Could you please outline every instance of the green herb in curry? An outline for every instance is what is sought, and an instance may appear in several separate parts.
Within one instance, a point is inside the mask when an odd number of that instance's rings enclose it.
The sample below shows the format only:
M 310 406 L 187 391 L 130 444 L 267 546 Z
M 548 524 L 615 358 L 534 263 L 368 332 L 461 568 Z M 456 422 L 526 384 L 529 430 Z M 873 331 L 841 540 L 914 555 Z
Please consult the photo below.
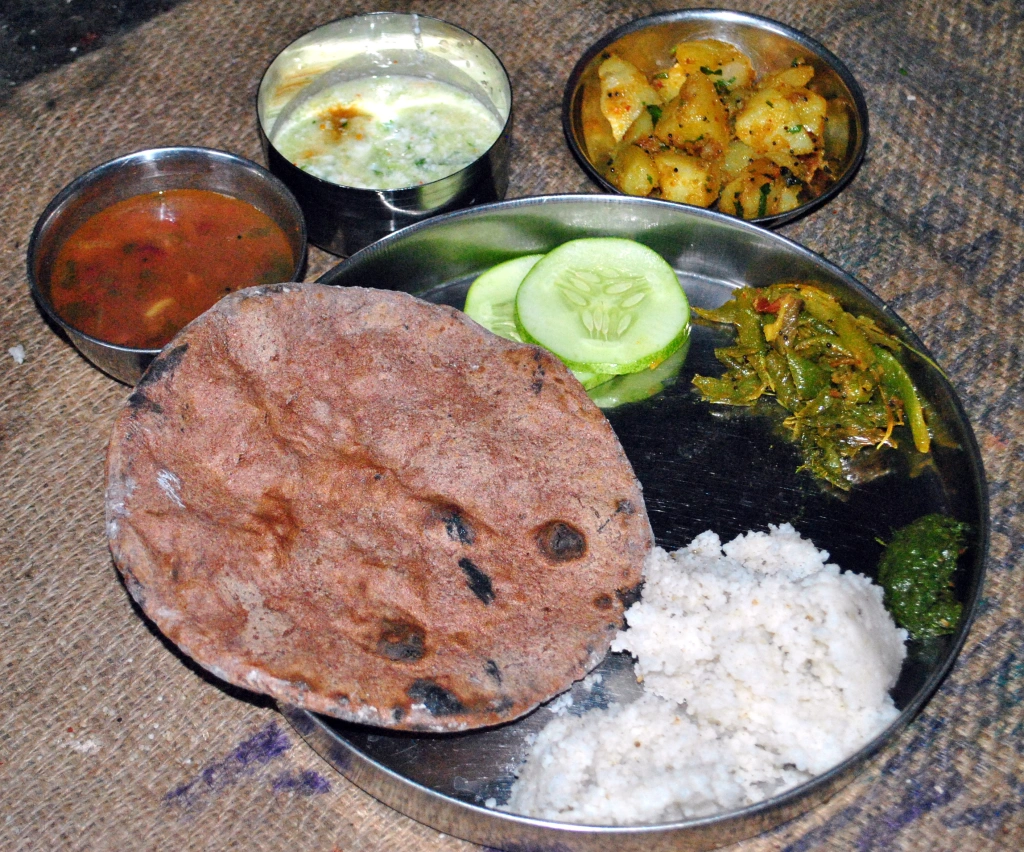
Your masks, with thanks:
M 953 633 L 963 609 L 953 596 L 952 579 L 960 553 L 964 550 L 968 525 L 942 514 L 929 514 L 896 531 L 887 546 L 879 563 L 878 579 L 885 591 L 885 603 L 898 625 L 907 629 L 913 639 L 919 639 Z
M 764 395 L 772 395 L 789 413 L 784 423 L 803 454 L 803 468 L 845 491 L 851 487 L 850 463 L 863 449 L 896 446 L 894 427 L 907 425 L 916 451 L 928 454 L 931 440 L 921 397 L 896 354 L 904 347 L 898 338 L 883 331 L 870 318 L 849 313 L 829 293 L 808 284 L 784 283 L 762 288 L 742 288 L 725 304 L 714 310 L 693 309 L 699 320 L 735 326 L 737 338 L 733 346 L 716 349 L 716 357 L 727 369 L 721 377 L 696 376 L 693 381 L 704 399 L 713 403 L 752 406 Z

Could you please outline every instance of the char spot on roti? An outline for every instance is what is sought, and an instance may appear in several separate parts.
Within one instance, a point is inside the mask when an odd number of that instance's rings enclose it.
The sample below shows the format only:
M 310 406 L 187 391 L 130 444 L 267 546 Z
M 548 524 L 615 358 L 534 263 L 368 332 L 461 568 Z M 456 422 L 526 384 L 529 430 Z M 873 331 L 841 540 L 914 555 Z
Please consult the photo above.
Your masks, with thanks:
M 459 511 L 457 508 L 449 508 L 443 512 L 441 516 L 447 533 L 452 539 L 458 541 L 463 544 L 473 544 L 475 536 L 472 527 Z
M 537 540 L 540 551 L 548 559 L 554 563 L 578 560 L 586 554 L 586 540 L 584 534 L 568 523 L 561 521 L 553 521 L 544 525 L 537 534 Z
M 491 581 L 487 574 L 480 570 L 470 559 L 464 557 L 459 559 L 459 566 L 466 576 L 468 587 L 481 602 L 488 605 L 494 601 L 495 597 L 493 586 Z
M 173 370 L 184 357 L 188 349 L 187 343 L 170 348 L 158 359 L 154 363 L 139 380 L 129 401 L 137 395 L 149 385 L 159 380 L 162 375 Z
M 445 716 L 463 713 L 466 709 L 455 695 L 432 681 L 426 680 L 417 680 L 409 688 L 408 695 L 415 703 L 423 705 L 432 716 Z
M 628 515 L 633 514 L 636 510 L 632 503 L 628 500 L 623 500 L 617 507 L 617 511 Z
M 411 730 L 460 730 L 512 720 L 565 689 L 602 659 L 621 622 L 624 598 L 638 586 L 652 536 L 639 485 L 611 427 L 562 363 L 541 349 L 496 338 L 456 310 L 390 291 L 295 284 L 246 290 L 229 296 L 180 333 L 151 369 L 117 419 L 108 451 L 107 527 L 113 556 L 131 594 L 167 637 L 218 677 L 286 702 L 348 720 Z
M 381 634 L 377 644 L 378 651 L 389 660 L 396 661 L 415 661 L 421 659 L 424 654 L 425 632 L 421 627 L 404 622 L 383 619 Z
M 149 409 L 158 414 L 162 412 L 159 405 L 151 401 L 143 392 L 136 390 L 128 399 L 127 404 L 133 407 L 141 409 Z

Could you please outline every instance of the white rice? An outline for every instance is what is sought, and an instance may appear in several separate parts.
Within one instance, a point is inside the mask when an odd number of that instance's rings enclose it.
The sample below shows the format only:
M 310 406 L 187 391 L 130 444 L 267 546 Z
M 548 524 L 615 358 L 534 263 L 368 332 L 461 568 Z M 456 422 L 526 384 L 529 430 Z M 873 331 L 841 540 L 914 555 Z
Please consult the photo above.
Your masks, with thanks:
M 620 632 L 611 648 L 631 652 L 645 693 L 636 702 L 554 719 L 538 736 L 503 809 L 540 818 L 584 824 L 651 824 L 707 816 L 753 804 L 817 776 L 849 757 L 879 733 L 899 714 L 888 692 L 897 679 L 905 653 L 906 631 L 897 629 L 882 602 L 882 589 L 861 575 L 843 572 L 788 524 L 742 535 L 725 545 L 710 530 L 673 554 L 656 547 L 646 561 L 642 599 L 625 613 L 628 629 Z

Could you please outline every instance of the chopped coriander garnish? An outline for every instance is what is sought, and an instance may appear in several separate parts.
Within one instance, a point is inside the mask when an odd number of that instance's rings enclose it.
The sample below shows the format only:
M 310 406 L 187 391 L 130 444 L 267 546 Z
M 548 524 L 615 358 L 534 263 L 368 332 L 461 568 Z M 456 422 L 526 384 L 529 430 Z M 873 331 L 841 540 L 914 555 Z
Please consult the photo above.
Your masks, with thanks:
M 700 71 L 706 75 L 714 75 L 721 76 L 723 73 L 722 69 L 714 70 L 705 66 L 700 66 Z
M 655 124 L 659 121 L 663 111 L 660 106 L 653 104 L 647 104 L 646 108 Z
M 771 182 L 765 183 L 760 187 L 760 197 L 758 205 L 758 217 L 762 217 L 766 215 L 768 197 L 772 188 Z

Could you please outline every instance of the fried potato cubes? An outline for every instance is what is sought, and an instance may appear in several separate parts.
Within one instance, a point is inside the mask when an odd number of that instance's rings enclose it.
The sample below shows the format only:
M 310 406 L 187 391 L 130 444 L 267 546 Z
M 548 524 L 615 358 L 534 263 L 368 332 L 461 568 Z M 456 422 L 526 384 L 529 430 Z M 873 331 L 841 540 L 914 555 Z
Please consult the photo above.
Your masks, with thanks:
M 590 86 L 582 103 L 582 123 L 588 154 L 605 178 L 625 194 L 656 197 L 703 207 L 717 206 L 720 211 L 748 219 L 770 216 L 790 211 L 817 194 L 832 178 L 823 152 L 828 106 L 826 99 L 808 87 L 815 73 L 811 66 L 798 63 L 757 80 L 750 59 L 737 48 L 720 40 L 706 39 L 679 43 L 674 50 L 674 65 L 649 75 L 632 63 L 615 54 L 607 54 L 598 68 L 599 86 Z

